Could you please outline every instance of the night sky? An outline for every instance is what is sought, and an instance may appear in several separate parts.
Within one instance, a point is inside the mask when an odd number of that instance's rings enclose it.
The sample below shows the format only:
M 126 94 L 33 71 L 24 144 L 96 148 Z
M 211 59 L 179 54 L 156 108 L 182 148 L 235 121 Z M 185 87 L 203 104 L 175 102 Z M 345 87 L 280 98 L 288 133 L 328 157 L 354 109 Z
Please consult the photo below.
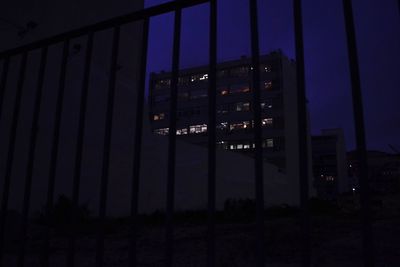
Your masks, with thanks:
M 400 113 L 399 109 L 400 91 L 399 63 L 400 59 L 400 15 L 396 0 L 354 0 L 355 17 L 364 103 L 368 148 L 390 151 L 388 143 L 400 150 Z M 348 151 L 355 148 L 349 72 L 343 13 L 341 0 L 303 0 L 303 12 L 306 66 L 306 82 L 312 133 L 317 134 L 321 129 L 339 127 L 344 129 Z M 243 55 L 250 55 L 250 42 L 248 0 L 219 0 L 218 27 L 218 60 L 223 61 L 239 58 Z M 294 43 L 292 5 L 292 0 L 259 0 L 260 48 L 263 55 L 279 48 L 290 58 L 294 58 Z M 208 27 L 209 6 L 205 4 L 184 10 L 181 46 L 181 68 L 208 64 Z M 173 28 L 173 13 L 151 19 L 148 71 L 170 70 L 171 64 Z M 146 7 L 166 2 L 168 0 L 146 0 Z

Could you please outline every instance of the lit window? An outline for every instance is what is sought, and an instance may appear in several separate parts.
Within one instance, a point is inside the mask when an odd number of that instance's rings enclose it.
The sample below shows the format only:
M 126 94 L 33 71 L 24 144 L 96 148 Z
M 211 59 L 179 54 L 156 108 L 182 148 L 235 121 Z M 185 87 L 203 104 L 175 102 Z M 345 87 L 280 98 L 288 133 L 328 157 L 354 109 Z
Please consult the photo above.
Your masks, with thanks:
M 187 135 L 188 133 L 188 132 L 187 128 L 183 128 L 181 129 L 177 129 L 176 134 L 179 135 Z
M 271 100 L 267 100 L 266 102 L 262 102 L 261 105 L 261 109 L 266 109 L 264 110 L 268 109 L 271 109 L 273 106 L 271 102 Z
M 272 139 L 267 139 L 266 142 L 266 147 L 270 148 L 274 147 L 274 140 Z
M 273 118 L 264 118 L 266 119 L 262 119 L 262 126 L 269 126 L 273 125 Z
M 267 90 L 271 90 L 272 88 L 272 82 L 271 81 L 268 81 L 264 82 L 264 88 Z
M 208 74 L 204 74 L 201 78 L 200 76 L 200 80 L 207 80 L 208 78 Z
M 236 149 L 236 145 L 232 144 L 234 145 L 230 145 L 230 148 L 231 150 L 235 150 Z
M 250 144 L 244 144 L 243 147 L 245 149 L 250 149 Z
M 232 123 L 230 125 L 230 130 L 243 129 L 251 128 L 250 127 L 250 122 L 248 121 L 242 121 L 244 122 Z
M 205 80 L 209 79 L 208 78 L 208 74 L 204 73 L 206 74 L 199 74 L 193 75 L 190 77 L 190 81 L 193 82 Z
M 217 146 L 220 148 L 225 149 L 229 149 L 228 143 L 225 141 L 219 141 L 218 143 L 217 141 Z
M 261 67 L 261 71 L 266 72 L 271 72 L 272 70 L 271 66 L 269 65 L 262 65 Z
M 243 93 L 250 92 L 250 89 L 248 84 L 243 84 L 241 85 L 232 85 L 230 91 L 231 94 L 236 93 Z
M 154 133 L 161 135 L 168 135 L 169 131 L 169 128 L 162 128 L 158 129 L 156 129 L 155 128 Z
M 218 93 L 219 94 L 223 96 L 225 96 L 229 94 L 229 88 L 227 86 L 224 86 L 220 87 L 217 89 Z
M 190 133 L 193 134 L 203 133 L 207 132 L 207 126 L 206 124 L 202 124 L 200 125 L 194 125 L 190 126 Z
M 237 149 L 243 149 L 243 144 L 238 144 L 237 147 Z
M 336 179 L 332 176 L 326 176 L 326 181 L 333 181 Z
M 236 103 L 236 107 L 235 110 L 238 111 L 249 111 L 250 109 L 250 103 L 248 102 L 244 103 L 242 102 L 238 102 L 240 103 Z
M 217 129 L 224 130 L 228 128 L 228 123 L 226 122 L 222 122 L 217 125 Z
M 163 120 L 165 118 L 165 114 L 163 113 L 158 113 L 160 114 L 155 114 L 153 115 L 153 119 L 154 121 Z

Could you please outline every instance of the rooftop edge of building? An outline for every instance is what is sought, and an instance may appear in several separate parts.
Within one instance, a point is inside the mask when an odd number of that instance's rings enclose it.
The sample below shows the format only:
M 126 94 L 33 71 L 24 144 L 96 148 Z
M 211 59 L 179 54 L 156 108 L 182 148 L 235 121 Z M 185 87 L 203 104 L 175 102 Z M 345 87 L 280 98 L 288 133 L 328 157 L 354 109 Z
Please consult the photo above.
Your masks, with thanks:
M 283 50 L 278 49 L 271 52 L 267 54 L 260 55 L 260 60 L 262 64 L 263 61 L 276 59 L 278 58 L 283 59 L 295 65 L 296 64 L 295 60 L 287 57 L 282 51 Z M 245 63 L 250 64 L 252 58 L 245 55 L 243 55 L 238 59 L 227 60 L 217 63 L 217 69 L 227 67 L 231 67 L 237 65 L 241 65 Z M 180 74 L 191 74 L 198 73 L 202 71 L 207 72 L 208 70 L 208 65 L 201 65 L 193 67 L 183 68 L 179 70 Z M 150 77 L 170 77 L 172 73 L 171 71 L 166 71 L 162 70 L 157 72 L 150 72 Z

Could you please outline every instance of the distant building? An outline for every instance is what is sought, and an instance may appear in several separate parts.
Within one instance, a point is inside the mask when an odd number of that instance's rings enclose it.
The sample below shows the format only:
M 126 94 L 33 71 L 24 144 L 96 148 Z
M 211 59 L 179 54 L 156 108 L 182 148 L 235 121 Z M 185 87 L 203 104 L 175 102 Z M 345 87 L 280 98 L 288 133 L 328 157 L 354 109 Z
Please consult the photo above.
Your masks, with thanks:
M 389 193 L 396 193 L 400 192 L 400 154 L 393 154 L 385 152 L 379 151 L 371 151 L 367 151 L 368 165 L 368 176 L 369 184 L 371 192 L 380 194 Z M 353 189 L 357 191 L 359 187 L 359 165 L 356 151 L 352 151 L 347 153 L 348 161 L 348 174 L 350 178 L 350 182 Z
M 261 83 L 261 99 L 264 158 L 290 176 L 297 176 L 298 160 L 298 124 L 296 78 L 296 68 L 295 62 L 287 58 L 279 50 L 260 57 Z M 252 70 L 250 58 L 243 57 L 238 60 L 223 62 L 218 65 L 217 78 L 217 139 L 219 148 L 252 155 L 254 145 L 252 89 Z M 180 70 L 178 89 L 177 134 L 180 139 L 195 144 L 207 146 L 208 96 L 208 66 Z M 171 72 L 151 73 L 149 101 L 151 126 L 154 133 L 164 135 L 169 133 L 169 116 Z
M 345 142 L 342 129 L 325 129 L 327 130 L 322 130 L 321 135 L 316 136 L 312 136 L 312 152 L 313 164 L 314 184 L 318 198 L 329 200 L 333 200 L 337 198 L 338 194 L 349 191 L 347 175 L 347 168 Z

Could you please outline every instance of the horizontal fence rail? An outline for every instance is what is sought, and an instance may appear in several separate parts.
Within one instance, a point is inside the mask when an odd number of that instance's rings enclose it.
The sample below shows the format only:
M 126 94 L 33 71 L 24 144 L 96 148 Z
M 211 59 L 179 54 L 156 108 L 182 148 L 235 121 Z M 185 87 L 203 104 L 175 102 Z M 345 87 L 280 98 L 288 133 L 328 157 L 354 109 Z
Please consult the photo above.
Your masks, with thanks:
M 1 52 L 0 53 L 0 58 L 16 55 L 25 52 L 37 49 L 64 41 L 64 40 L 76 38 L 92 32 L 92 33 L 133 22 L 140 21 L 156 16 L 175 11 L 176 10 L 190 7 L 209 2 L 211 0 L 179 0 L 177 1 L 173 1 L 138 11 L 134 12 L 130 14 L 103 21 L 95 24 L 67 32 L 35 42 L 22 46 Z
M 0 225 L 0 266 L 4 266 L 6 225 L 13 165 L 17 159 L 15 153 L 18 142 L 17 137 L 18 125 L 21 120 L 21 105 L 30 57 L 36 50 L 40 52 L 39 68 L 34 94 L 33 106 L 29 137 L 28 161 L 25 172 L 20 243 L 17 262 L 19 267 L 26 266 L 30 205 L 36 156 L 38 148 L 38 133 L 40 113 L 43 105 L 43 88 L 48 69 L 49 50 L 52 46 L 61 45 L 60 71 L 55 88 L 56 93 L 50 150 L 50 158 L 45 199 L 45 219 L 46 223 L 39 257 L 41 266 L 46 267 L 50 266 L 52 227 L 51 217 L 54 209 L 55 188 L 61 141 L 63 113 L 65 108 L 66 88 L 68 77 L 71 40 L 79 37 L 85 41 L 83 72 L 79 93 L 78 118 L 74 159 L 72 186 L 72 207 L 78 207 L 80 202 L 85 135 L 87 131 L 89 92 L 94 53 L 95 35 L 101 30 L 110 30 L 112 38 L 107 93 L 105 109 L 105 122 L 100 181 L 98 224 L 94 265 L 98 267 L 104 266 L 108 192 L 109 191 L 114 109 L 116 104 L 118 60 L 120 55 L 121 37 L 121 26 L 133 22 L 141 23 L 142 31 L 140 37 L 141 50 L 139 64 L 140 69 L 138 77 L 132 87 L 137 87 L 135 109 L 135 123 L 133 141 L 133 150 L 130 204 L 129 267 L 138 266 L 138 221 L 140 186 L 140 171 L 142 143 L 147 60 L 150 21 L 152 17 L 168 13 L 174 13 L 174 24 L 172 62 L 172 75 L 170 91 L 168 150 L 166 156 L 168 161 L 166 177 L 165 266 L 174 267 L 174 233 L 177 115 L 181 44 L 182 13 L 183 9 L 209 3 L 208 122 L 208 139 L 207 208 L 207 266 L 217 266 L 216 255 L 216 188 L 217 176 L 216 152 L 217 46 L 218 35 L 217 30 L 218 0 L 179 0 L 148 8 L 57 35 L 15 48 L 0 52 L 2 71 L 0 79 L 0 121 L 4 120 L 4 106 L 9 79 L 11 61 L 19 61 L 16 88 L 7 143 L 5 165 L 5 173 L 1 175 L 3 186 Z M 264 183 L 269 177 L 264 174 L 262 143 L 260 65 L 259 29 L 257 0 L 248 0 L 250 17 L 251 71 L 254 130 L 254 180 L 256 215 L 255 240 L 256 266 L 266 266 L 266 252 L 265 239 L 269 237 L 265 232 Z M 302 266 L 311 266 L 312 262 L 308 177 L 310 172 L 309 168 L 307 144 L 307 117 L 302 12 L 302 0 L 293 0 L 294 30 L 296 58 L 298 108 L 299 168 L 299 192 L 301 208 L 302 236 Z M 366 142 L 363 110 L 352 5 L 350 0 L 343 0 L 352 90 L 358 156 L 361 168 L 361 205 L 362 209 L 364 266 L 374 266 L 374 255 L 367 174 Z M 79 215 L 76 209 L 72 208 L 69 215 L 68 241 L 65 261 L 68 267 L 79 266 L 76 259 L 78 232 L 77 220 Z

